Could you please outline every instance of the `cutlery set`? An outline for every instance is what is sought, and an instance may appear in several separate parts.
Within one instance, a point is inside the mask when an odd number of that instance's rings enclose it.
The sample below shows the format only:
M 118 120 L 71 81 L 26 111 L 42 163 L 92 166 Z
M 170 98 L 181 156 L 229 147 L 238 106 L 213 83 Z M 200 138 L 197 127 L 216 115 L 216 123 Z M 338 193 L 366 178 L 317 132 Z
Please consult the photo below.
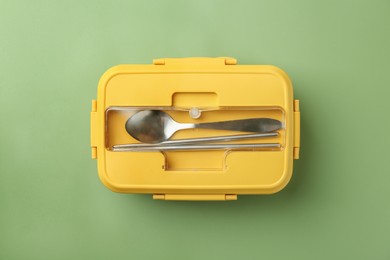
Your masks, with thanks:
M 155 151 L 173 151 L 206 150 L 223 150 L 227 149 L 232 150 L 250 150 L 273 149 L 282 147 L 280 143 L 225 143 L 228 142 L 242 140 L 270 138 L 279 136 L 278 130 L 282 129 L 283 125 L 281 121 L 269 118 L 253 118 L 203 123 L 196 124 L 188 123 L 179 123 L 173 120 L 171 116 L 164 112 L 159 110 L 142 110 L 131 116 L 125 123 L 125 128 L 128 134 L 142 143 L 124 144 L 112 145 L 112 151 L 124 152 Z M 173 135 L 178 131 L 196 128 L 211 129 L 246 132 L 251 134 L 246 134 L 193 138 L 170 140 Z

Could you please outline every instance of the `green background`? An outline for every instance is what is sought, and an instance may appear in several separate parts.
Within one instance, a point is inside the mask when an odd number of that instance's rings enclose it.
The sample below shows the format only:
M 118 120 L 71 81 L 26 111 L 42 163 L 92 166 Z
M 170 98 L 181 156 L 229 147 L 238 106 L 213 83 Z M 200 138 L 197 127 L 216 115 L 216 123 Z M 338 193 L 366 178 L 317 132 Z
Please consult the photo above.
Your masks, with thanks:
M 389 154 L 390 140 L 389 103 L 390 85 L 390 4 L 389 0 L 365 1 L 76 1 L 2 1 L 0 5 L 0 119 L 0 259 L 390 259 L 390 179 Z M 240 196 L 235 202 L 175 202 L 153 201 L 150 195 L 130 195 L 113 193 L 103 186 L 97 176 L 96 161 L 90 159 L 89 134 L 89 113 L 92 99 L 96 98 L 97 82 L 102 73 L 113 65 L 127 63 L 151 64 L 153 57 L 230 56 L 237 58 L 240 64 L 273 64 L 285 70 L 292 77 L 296 98 L 301 100 L 302 124 L 301 160 L 295 162 L 293 179 L 282 192 L 269 196 Z

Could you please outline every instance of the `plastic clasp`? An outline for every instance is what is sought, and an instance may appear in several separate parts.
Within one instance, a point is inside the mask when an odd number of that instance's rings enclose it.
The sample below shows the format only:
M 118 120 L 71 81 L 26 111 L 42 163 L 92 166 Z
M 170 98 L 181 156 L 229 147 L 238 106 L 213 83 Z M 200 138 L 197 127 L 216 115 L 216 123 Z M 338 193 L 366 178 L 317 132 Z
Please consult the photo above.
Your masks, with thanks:
M 299 100 L 294 100 L 294 138 L 293 157 L 295 159 L 299 159 L 300 147 L 300 106 L 299 108 L 300 103 Z
M 154 194 L 152 199 L 159 200 L 167 200 L 186 201 L 220 201 L 237 200 L 237 195 L 235 194 Z
M 176 65 L 189 63 L 194 64 L 204 64 L 206 63 L 210 65 L 214 64 L 215 65 L 236 65 L 238 61 L 234 58 L 230 57 L 218 57 L 216 58 L 164 58 L 154 59 L 153 62 L 154 65 Z
M 97 159 L 97 102 L 96 100 L 92 100 L 92 106 L 90 116 L 90 133 L 91 151 L 91 155 L 92 159 Z

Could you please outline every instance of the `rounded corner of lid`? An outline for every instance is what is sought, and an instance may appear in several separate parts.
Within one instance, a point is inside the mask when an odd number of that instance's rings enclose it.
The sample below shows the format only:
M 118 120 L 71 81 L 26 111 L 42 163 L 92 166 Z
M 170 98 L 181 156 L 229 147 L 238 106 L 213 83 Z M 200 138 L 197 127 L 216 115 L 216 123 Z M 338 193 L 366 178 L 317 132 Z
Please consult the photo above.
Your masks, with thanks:
M 269 68 L 272 75 L 279 79 L 282 83 L 282 85 L 287 96 L 290 101 L 292 102 L 294 94 L 293 93 L 293 85 L 291 80 L 288 74 L 282 69 L 278 67 L 271 65 L 269 65 Z
M 104 89 L 109 81 L 115 76 L 118 74 L 123 72 L 126 66 L 127 65 L 115 65 L 106 70 L 101 76 L 99 80 L 98 87 L 98 89 Z
M 98 175 L 100 180 L 103 184 L 105 187 L 114 192 L 123 192 L 123 191 L 120 187 L 120 186 L 113 182 L 107 175 L 106 171 L 102 171 L 102 170 L 98 168 Z
M 276 76 L 280 78 L 286 82 L 287 84 L 292 86 L 290 77 L 289 76 L 284 70 L 278 67 L 273 65 L 269 65 L 269 67 L 275 76 Z
M 285 174 L 283 174 L 281 178 L 276 182 L 269 187 L 269 194 L 274 194 L 281 191 L 282 190 L 290 183 L 293 173 L 292 169 L 286 169 Z

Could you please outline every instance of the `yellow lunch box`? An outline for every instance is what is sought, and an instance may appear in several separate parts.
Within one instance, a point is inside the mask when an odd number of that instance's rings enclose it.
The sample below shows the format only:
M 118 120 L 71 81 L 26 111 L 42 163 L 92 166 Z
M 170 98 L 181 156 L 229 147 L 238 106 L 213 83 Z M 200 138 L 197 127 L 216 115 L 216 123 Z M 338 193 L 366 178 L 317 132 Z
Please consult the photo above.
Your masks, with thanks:
M 236 200 L 238 194 L 269 194 L 277 192 L 284 188 L 292 177 L 293 159 L 299 159 L 300 137 L 300 123 L 299 100 L 294 100 L 292 84 L 287 74 L 277 67 L 262 65 L 237 65 L 236 58 L 185 58 L 177 59 L 167 58 L 154 60 L 152 65 L 120 65 L 110 68 L 99 80 L 97 99 L 92 101 L 91 123 L 91 138 L 92 158 L 97 159 L 99 176 L 104 185 L 116 192 L 153 194 L 153 199 L 170 200 Z M 260 120 L 265 126 L 267 122 L 280 122 L 279 128 L 255 138 L 256 133 L 242 132 L 247 120 Z M 167 130 L 157 131 L 155 127 L 167 126 L 167 119 L 161 115 L 170 117 L 188 128 L 167 134 Z M 235 122 L 236 129 L 220 129 L 197 127 L 205 123 L 226 122 Z M 163 132 L 164 140 L 148 139 L 153 132 Z M 141 127 L 143 136 L 136 136 L 131 129 L 135 125 Z M 149 117 L 149 121 L 142 117 L 138 123 L 134 119 L 146 113 L 159 117 Z M 202 138 L 206 138 L 209 142 L 200 143 Z M 152 144 L 146 144 L 151 140 Z

